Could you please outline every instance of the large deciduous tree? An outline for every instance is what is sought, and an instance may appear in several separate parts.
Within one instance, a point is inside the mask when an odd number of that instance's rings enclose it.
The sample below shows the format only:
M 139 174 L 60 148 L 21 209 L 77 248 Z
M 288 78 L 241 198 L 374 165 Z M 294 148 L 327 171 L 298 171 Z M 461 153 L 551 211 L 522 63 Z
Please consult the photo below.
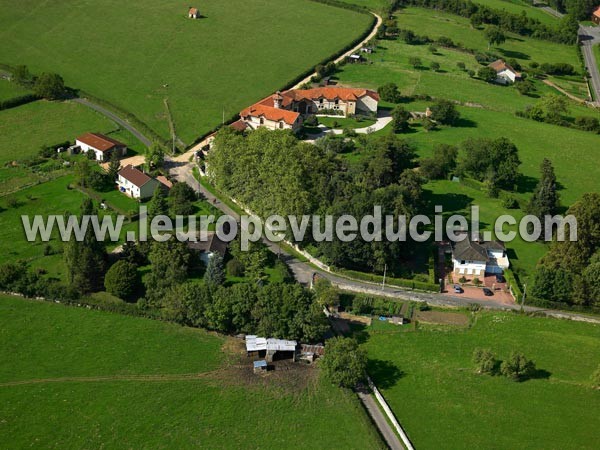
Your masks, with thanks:
M 336 337 L 327 341 L 325 348 L 325 354 L 320 362 L 320 366 L 326 378 L 336 385 L 348 388 L 354 388 L 361 381 L 365 380 L 367 359 L 366 351 L 360 347 L 355 339 L 340 337 Z

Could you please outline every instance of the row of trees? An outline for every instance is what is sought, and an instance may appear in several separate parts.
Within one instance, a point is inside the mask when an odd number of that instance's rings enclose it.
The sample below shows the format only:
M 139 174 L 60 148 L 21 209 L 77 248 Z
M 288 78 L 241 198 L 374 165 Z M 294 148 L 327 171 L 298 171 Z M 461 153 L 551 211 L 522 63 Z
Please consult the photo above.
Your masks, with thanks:
M 478 348 L 474 350 L 472 358 L 473 362 L 476 366 L 477 373 L 494 375 L 499 374 L 515 381 L 524 381 L 534 376 L 536 372 L 535 363 L 520 352 L 515 351 L 511 352 L 508 358 L 503 361 L 499 361 L 494 353 L 489 349 Z
M 63 99 L 68 92 L 63 79 L 60 75 L 53 73 L 43 73 L 38 76 L 31 74 L 27 66 L 23 65 L 15 66 L 12 76 L 13 79 L 16 83 L 33 90 L 34 94 L 41 98 L 52 100 Z

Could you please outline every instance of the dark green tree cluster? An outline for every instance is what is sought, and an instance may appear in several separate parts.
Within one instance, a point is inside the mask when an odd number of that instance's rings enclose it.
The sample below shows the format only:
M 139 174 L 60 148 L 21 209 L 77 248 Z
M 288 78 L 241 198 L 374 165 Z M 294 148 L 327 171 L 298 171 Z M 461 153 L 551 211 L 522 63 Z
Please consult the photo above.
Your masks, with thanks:
M 450 126 L 455 125 L 458 121 L 460 117 L 460 112 L 456 109 L 456 105 L 451 101 L 443 99 L 440 99 L 430 106 L 431 113 L 431 119 L 441 124 Z
M 138 266 L 133 262 L 126 260 L 119 260 L 109 268 L 105 276 L 104 282 L 104 286 L 107 292 L 115 296 L 124 300 L 132 300 L 140 287 L 140 277 L 138 271 Z
M 489 139 L 480 138 L 482 139 L 470 139 L 462 143 L 464 152 L 464 156 L 460 164 L 461 171 L 480 181 L 484 181 L 488 187 L 488 192 L 492 197 L 497 197 L 500 189 L 510 190 L 514 190 L 519 176 L 518 168 L 521 163 L 516 146 L 507 138 Z
M 534 277 L 533 285 L 530 291 L 531 301 L 536 302 L 550 301 L 587 306 L 600 306 L 600 193 L 587 193 L 567 210 L 567 215 L 573 215 L 577 220 L 577 239 L 572 242 L 569 238 L 569 226 L 565 231 L 565 241 L 554 240 L 549 251 L 540 261 Z
M 320 306 L 315 300 L 314 295 L 297 284 L 270 284 L 262 287 L 248 283 L 240 283 L 227 287 L 219 286 L 213 288 L 190 282 L 179 287 L 178 294 L 180 313 L 184 324 L 230 333 L 248 333 L 277 338 L 307 341 L 315 341 L 321 339 L 328 326 Z
M 360 382 L 366 380 L 366 375 L 367 355 L 365 350 L 359 346 L 358 342 L 354 339 L 340 337 L 336 337 L 326 341 L 325 354 L 321 360 L 320 365 L 323 375 L 331 382 L 341 387 L 349 388 L 353 388 Z
M 67 270 L 67 275 L 68 283 L 72 289 L 80 294 L 85 294 L 98 291 L 103 288 L 104 278 L 107 266 L 106 259 L 106 251 L 104 243 L 97 240 L 91 225 L 86 228 L 83 240 L 78 240 L 72 235 L 70 240 L 64 244 L 64 259 Z M 81 207 L 79 221 L 81 225 L 84 215 L 97 215 L 97 211 L 91 199 L 85 198 Z
M 392 103 L 399 103 L 403 101 L 403 97 L 396 83 L 388 83 L 381 86 L 377 90 L 381 100 Z
M 473 353 L 472 360 L 476 367 L 477 373 L 482 374 L 496 375 L 499 374 L 515 381 L 524 381 L 534 376 L 536 371 L 535 363 L 520 352 L 516 351 L 512 351 L 507 359 L 503 361 L 499 361 L 494 353 L 490 349 L 482 348 L 476 348 Z
M 193 188 L 192 188 L 186 183 L 179 182 L 174 184 L 170 190 L 168 195 L 169 211 L 172 218 L 178 215 L 182 215 L 184 216 L 193 214 L 194 210 L 194 203 L 197 199 L 197 195 Z
M 425 158 L 420 161 L 420 171 L 422 175 L 429 179 L 448 179 L 455 170 L 457 165 L 458 149 L 457 147 L 447 144 L 439 144 L 434 147 L 432 158 Z
M 540 168 L 541 176 L 527 207 L 526 213 L 537 216 L 542 222 L 546 215 L 552 216 L 558 213 L 560 205 L 558 190 L 557 181 L 551 161 L 546 158 L 544 158 Z
M 318 214 L 323 215 L 330 214 L 336 219 L 345 213 L 360 217 L 373 213 L 373 205 L 381 205 L 383 215 L 389 214 L 413 216 L 422 206 L 422 185 L 424 181 L 414 170 L 416 154 L 414 148 L 405 141 L 393 135 L 358 139 L 356 144 L 366 157 L 360 162 L 349 162 L 323 146 L 301 142 L 288 132 L 259 129 L 245 137 L 228 130 L 220 131 L 209 157 L 212 179 L 220 190 L 226 192 L 262 217 L 277 214 L 285 217 Z M 386 261 L 392 274 L 409 258 L 415 243 L 365 242 L 357 238 L 351 242 L 312 242 L 312 233 L 308 233 L 301 245 L 314 245 L 322 257 L 331 264 L 341 267 L 374 269 L 382 272 Z

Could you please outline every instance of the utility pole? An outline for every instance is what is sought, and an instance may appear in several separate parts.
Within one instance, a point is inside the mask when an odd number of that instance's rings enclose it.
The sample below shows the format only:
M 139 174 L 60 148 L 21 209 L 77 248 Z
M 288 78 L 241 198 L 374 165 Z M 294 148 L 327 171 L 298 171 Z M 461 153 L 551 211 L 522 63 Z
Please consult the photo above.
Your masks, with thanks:
M 382 285 L 382 289 L 380 290 L 384 291 L 385 289 L 385 285 L 387 270 L 387 264 L 385 264 L 384 269 L 383 280 Z
M 524 310 L 524 306 L 526 294 L 527 285 L 525 282 L 524 286 L 522 299 L 521 308 L 521 312 L 525 311 Z

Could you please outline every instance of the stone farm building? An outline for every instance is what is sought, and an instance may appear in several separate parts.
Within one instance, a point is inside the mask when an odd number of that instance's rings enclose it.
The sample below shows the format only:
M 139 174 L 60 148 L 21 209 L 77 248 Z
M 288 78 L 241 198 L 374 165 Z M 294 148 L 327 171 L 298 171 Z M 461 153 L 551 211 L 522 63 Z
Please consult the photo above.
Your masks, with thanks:
M 125 156 L 127 153 L 127 146 L 120 142 L 104 135 L 97 133 L 86 133 L 76 138 L 76 146 L 80 147 L 81 151 L 86 153 L 92 150 L 95 154 L 95 159 L 98 161 L 109 161 L 112 152 L 117 152 L 119 156 Z
M 357 114 L 377 114 L 379 96 L 375 91 L 363 89 L 336 87 L 319 87 L 311 89 L 294 89 L 282 92 L 278 92 L 243 110 L 240 114 L 241 119 L 249 129 L 264 127 L 272 130 L 281 129 L 289 129 L 296 131 L 301 127 L 303 116 L 315 114 L 334 114 L 347 117 Z
M 135 199 L 143 200 L 152 197 L 156 189 L 160 184 L 160 182 L 131 165 L 127 165 L 118 172 L 117 184 L 119 191 Z
M 496 82 L 502 84 L 506 84 L 521 80 L 522 76 L 520 72 L 518 72 L 514 69 L 502 59 L 498 59 L 488 66 L 496 71 Z
M 509 268 L 509 262 L 504 244 L 499 241 L 484 241 L 481 239 L 473 239 L 470 233 L 466 233 L 466 237 L 461 241 L 455 243 L 452 251 L 453 267 L 453 271 L 455 275 L 464 276 L 472 276 L 483 277 L 486 273 L 497 274 L 502 274 L 504 270 Z

